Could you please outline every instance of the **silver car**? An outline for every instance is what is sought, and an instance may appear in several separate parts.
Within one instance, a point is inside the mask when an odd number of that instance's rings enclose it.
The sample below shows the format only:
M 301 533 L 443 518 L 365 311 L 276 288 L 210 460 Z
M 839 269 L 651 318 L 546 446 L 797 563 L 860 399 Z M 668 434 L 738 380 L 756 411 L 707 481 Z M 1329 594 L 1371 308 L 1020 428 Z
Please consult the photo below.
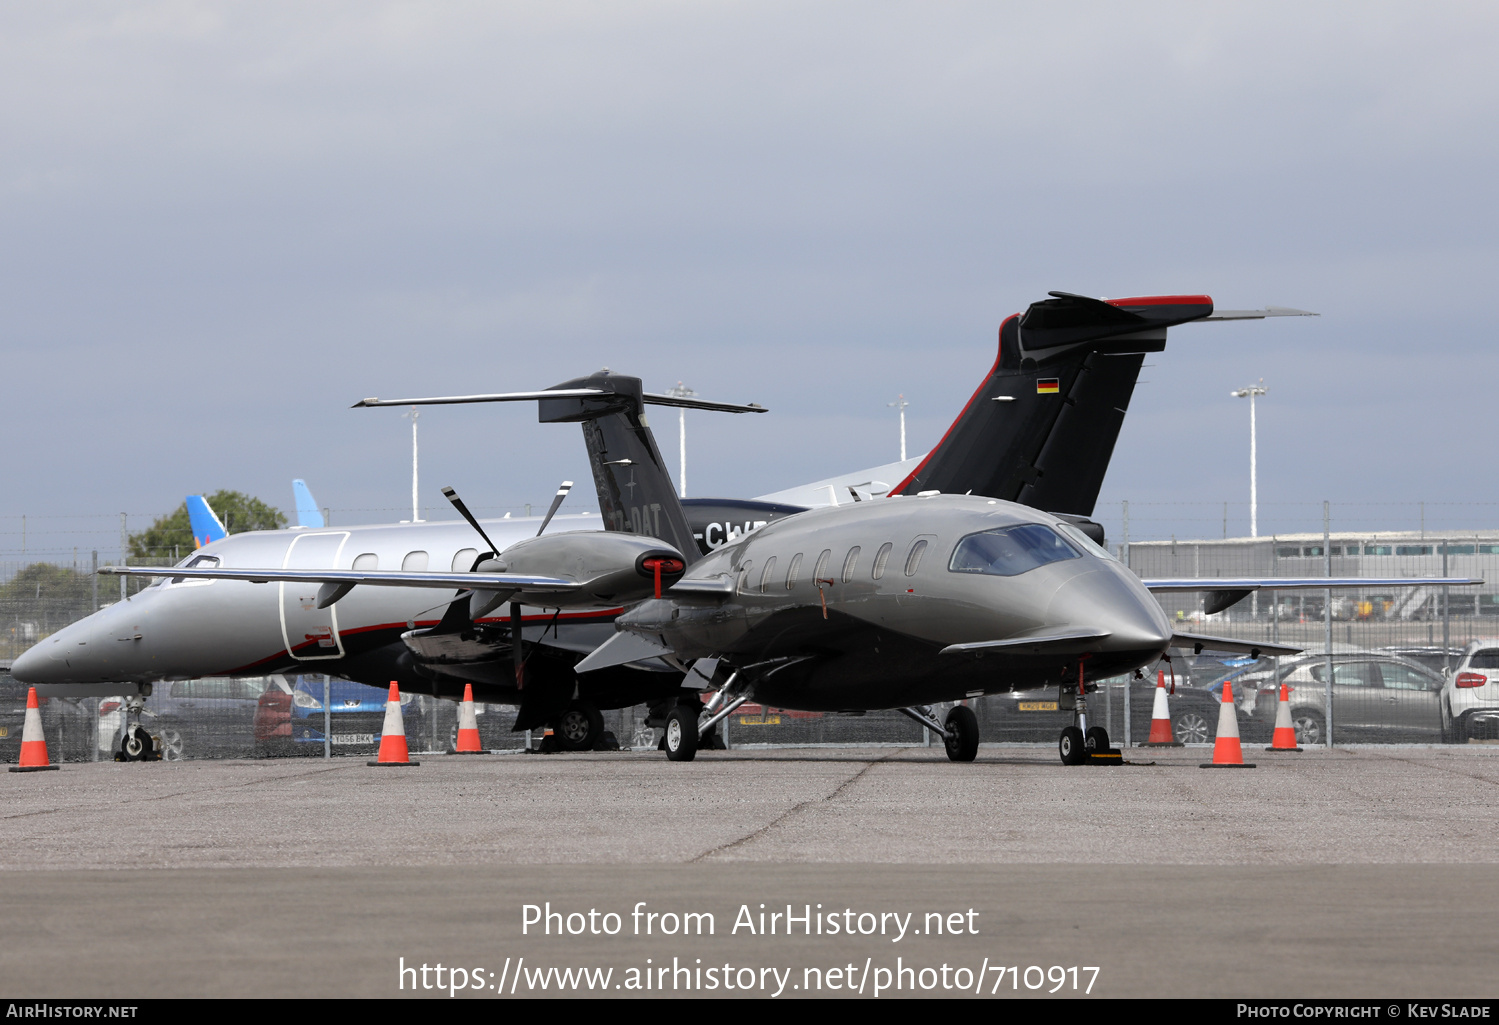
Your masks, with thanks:
M 1337 740 L 1376 742 L 1436 742 L 1446 738 L 1442 708 L 1442 676 L 1411 659 L 1375 652 L 1332 655 L 1333 722 Z M 1263 679 L 1252 714 L 1256 738 L 1270 736 L 1277 710 L 1279 684 L 1283 682 L 1291 688 L 1288 698 L 1299 744 L 1306 746 L 1326 743 L 1327 657 L 1320 654 L 1282 663 L 1278 679 Z

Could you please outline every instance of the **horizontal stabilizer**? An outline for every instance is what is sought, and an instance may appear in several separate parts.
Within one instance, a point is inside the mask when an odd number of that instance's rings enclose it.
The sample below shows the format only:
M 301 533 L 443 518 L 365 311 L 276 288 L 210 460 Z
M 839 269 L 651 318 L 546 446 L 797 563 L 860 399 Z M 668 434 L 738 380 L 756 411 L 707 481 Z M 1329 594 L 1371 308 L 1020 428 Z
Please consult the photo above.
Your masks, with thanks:
M 1277 317 L 1291 317 L 1320 316 L 1320 314 L 1291 308 L 1268 306 L 1258 310 L 1216 310 L 1208 316 L 1201 318 L 1202 321 L 1254 320 Z
M 1180 648 L 1191 648 L 1199 654 L 1204 650 L 1244 653 L 1258 659 L 1261 655 L 1276 656 L 1285 656 L 1298 654 L 1305 649 L 1284 645 L 1205 635 L 1178 633 L 1173 634 L 1171 647 Z
M 1219 592 L 1269 590 L 1304 590 L 1433 586 L 1471 586 L 1483 584 L 1483 579 L 1454 577 L 1430 578 L 1288 577 L 1269 577 L 1265 578 L 1177 578 L 1145 579 L 1141 581 L 1150 591 L 1158 593 L 1173 592 L 1214 591 Z
M 630 632 L 618 632 L 587 656 L 574 667 L 574 672 L 579 674 L 596 670 L 654 658 L 671 653 L 671 648 L 654 640 Z
M 980 657 L 987 653 L 1022 654 L 1072 654 L 1084 652 L 1095 646 L 1097 642 L 1108 638 L 1112 633 L 1102 630 L 1078 629 L 1000 640 L 976 642 L 949 645 L 941 650 L 941 655 L 966 655 Z

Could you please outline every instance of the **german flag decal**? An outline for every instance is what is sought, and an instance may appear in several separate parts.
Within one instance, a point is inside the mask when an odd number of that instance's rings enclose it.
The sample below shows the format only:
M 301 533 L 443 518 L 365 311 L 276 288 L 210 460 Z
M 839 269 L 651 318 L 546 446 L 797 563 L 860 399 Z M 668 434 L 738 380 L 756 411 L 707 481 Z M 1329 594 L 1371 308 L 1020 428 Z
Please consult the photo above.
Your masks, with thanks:
M 1059 378 L 1037 379 L 1036 388 L 1037 394 L 1055 394 L 1059 393 Z

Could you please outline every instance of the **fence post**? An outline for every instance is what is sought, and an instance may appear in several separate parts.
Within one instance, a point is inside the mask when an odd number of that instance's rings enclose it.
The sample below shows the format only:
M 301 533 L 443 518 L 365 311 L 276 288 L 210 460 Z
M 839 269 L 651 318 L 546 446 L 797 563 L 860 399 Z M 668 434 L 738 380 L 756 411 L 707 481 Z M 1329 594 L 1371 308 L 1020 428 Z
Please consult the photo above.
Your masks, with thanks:
M 97 612 L 99 608 L 98 581 L 98 553 L 96 549 L 92 553 L 92 611 Z
M 1443 663 L 1443 673 L 1444 679 L 1450 672 L 1450 607 L 1449 588 L 1444 585 L 1442 589 Z M 1448 539 L 1444 539 L 1442 543 L 1442 576 L 1447 578 L 1449 571 L 1449 546 Z M 1476 597 L 1474 611 L 1477 612 Z
M 1325 675 L 1325 717 L 1326 737 L 1325 746 L 1331 750 L 1333 744 L 1333 690 L 1332 625 L 1331 610 L 1332 590 L 1328 587 L 1324 592 Z M 1324 554 L 1325 576 L 1331 578 L 1330 533 L 1330 502 L 1324 501 Z
M 323 707 L 325 759 L 331 759 L 331 708 L 330 704 L 331 694 L 330 677 L 325 672 L 323 682 Z

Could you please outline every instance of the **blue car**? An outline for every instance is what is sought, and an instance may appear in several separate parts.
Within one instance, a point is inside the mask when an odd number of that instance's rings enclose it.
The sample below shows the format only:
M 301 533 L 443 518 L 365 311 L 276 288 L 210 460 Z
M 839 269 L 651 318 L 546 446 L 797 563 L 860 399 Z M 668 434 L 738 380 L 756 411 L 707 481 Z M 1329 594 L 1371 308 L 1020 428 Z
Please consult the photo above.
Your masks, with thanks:
M 327 678 L 329 739 L 334 753 L 367 754 L 377 751 L 383 728 L 388 690 L 336 678 Z M 288 754 L 322 755 L 324 748 L 325 712 L 324 708 L 325 678 L 321 675 L 286 677 L 290 693 Z M 423 750 L 426 746 L 426 718 L 422 703 L 411 694 L 401 694 L 403 724 L 411 750 Z

